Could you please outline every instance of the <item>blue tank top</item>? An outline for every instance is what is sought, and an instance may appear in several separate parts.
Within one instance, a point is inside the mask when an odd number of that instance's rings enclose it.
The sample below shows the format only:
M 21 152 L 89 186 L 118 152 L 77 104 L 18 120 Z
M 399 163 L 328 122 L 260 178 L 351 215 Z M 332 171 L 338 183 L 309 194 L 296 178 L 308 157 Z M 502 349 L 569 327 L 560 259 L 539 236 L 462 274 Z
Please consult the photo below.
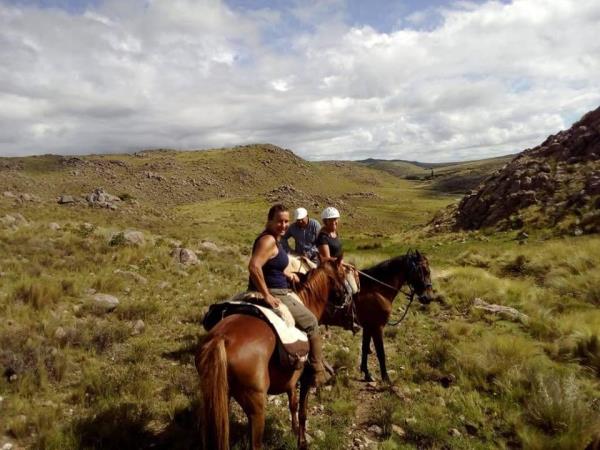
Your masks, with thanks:
M 289 288 L 288 281 L 284 274 L 284 269 L 288 266 L 289 260 L 288 256 L 280 242 L 276 240 L 276 244 L 278 249 L 278 254 L 274 257 L 268 260 L 262 267 L 263 274 L 266 284 L 269 289 L 285 289 Z M 254 242 L 252 252 L 255 250 L 258 240 L 268 233 L 264 232 L 258 236 Z M 257 289 L 250 277 L 249 280 L 248 289 L 256 291 Z

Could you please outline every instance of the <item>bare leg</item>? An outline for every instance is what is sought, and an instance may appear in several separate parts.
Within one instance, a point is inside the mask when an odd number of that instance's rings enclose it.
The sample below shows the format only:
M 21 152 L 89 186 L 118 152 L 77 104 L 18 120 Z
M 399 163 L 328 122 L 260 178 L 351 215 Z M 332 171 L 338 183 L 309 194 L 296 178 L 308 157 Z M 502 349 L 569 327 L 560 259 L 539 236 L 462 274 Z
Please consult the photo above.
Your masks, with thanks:
M 373 381 L 373 379 L 369 372 L 368 365 L 368 356 L 370 348 L 371 334 L 370 330 L 366 328 L 363 328 L 362 343 L 361 361 L 361 365 L 360 370 L 364 373 L 365 377 L 365 381 Z
M 373 335 L 373 340 L 376 352 L 380 367 L 381 376 L 383 381 L 389 383 L 390 379 L 387 372 L 386 366 L 384 345 L 383 338 L 383 327 L 378 327 L 375 331 Z
M 297 437 L 299 432 L 298 419 L 298 396 L 297 391 L 295 385 L 291 390 L 287 392 L 289 402 L 290 414 L 291 412 L 292 430 Z

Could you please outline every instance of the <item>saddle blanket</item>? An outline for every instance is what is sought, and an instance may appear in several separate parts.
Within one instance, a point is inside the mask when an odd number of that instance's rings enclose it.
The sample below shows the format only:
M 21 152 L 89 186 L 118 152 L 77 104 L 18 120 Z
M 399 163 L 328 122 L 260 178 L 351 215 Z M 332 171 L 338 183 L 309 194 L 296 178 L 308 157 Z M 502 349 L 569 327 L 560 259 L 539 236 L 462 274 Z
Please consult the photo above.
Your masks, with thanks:
M 254 316 L 263 319 L 269 324 L 276 334 L 279 342 L 288 356 L 292 358 L 292 365 L 296 365 L 306 361 L 309 350 L 309 342 L 306 334 L 293 326 L 288 326 L 284 320 L 272 309 L 244 301 L 232 300 L 238 297 L 236 296 L 231 299 L 226 301 L 211 305 L 203 320 L 203 326 L 208 332 L 221 320 L 226 317 L 233 314 L 245 314 Z M 291 317 L 289 310 L 283 304 L 279 307 L 287 312 L 287 316 Z

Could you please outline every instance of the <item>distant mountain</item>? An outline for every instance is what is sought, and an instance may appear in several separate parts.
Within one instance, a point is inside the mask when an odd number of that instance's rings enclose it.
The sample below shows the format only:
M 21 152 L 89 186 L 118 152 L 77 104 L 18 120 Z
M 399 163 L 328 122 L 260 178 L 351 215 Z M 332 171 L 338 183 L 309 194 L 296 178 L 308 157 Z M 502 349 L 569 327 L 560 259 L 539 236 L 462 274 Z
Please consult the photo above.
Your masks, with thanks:
M 539 146 L 521 152 L 504 167 L 491 175 L 472 192 L 464 197 L 457 206 L 439 214 L 432 223 L 437 228 L 451 227 L 465 229 L 477 229 L 485 227 L 518 228 L 526 225 L 539 227 L 549 226 L 571 231 L 577 234 L 587 232 L 600 232 L 600 108 L 585 115 L 569 129 L 550 136 Z

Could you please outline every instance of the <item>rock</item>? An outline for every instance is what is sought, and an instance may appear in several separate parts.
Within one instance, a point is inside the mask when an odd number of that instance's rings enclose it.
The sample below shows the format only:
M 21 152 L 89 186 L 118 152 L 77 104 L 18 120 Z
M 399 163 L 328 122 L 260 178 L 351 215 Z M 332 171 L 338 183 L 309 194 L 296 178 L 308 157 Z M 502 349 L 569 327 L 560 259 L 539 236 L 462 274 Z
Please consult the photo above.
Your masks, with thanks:
M 392 432 L 399 437 L 402 438 L 406 435 L 406 431 L 401 427 L 399 425 L 393 424 L 392 425 Z
M 12 450 L 14 447 L 12 443 L 8 442 L 2 445 L 1 450 Z
M 65 329 L 59 326 L 55 331 L 54 336 L 55 339 L 62 342 L 67 336 Z
M 127 243 L 134 245 L 141 246 L 145 244 L 145 240 L 144 236 L 142 232 L 130 230 L 123 233 L 124 238 Z
M 139 318 L 134 324 L 132 328 L 132 335 L 138 335 L 142 333 L 144 331 L 145 327 L 145 323 L 140 319 Z
M 455 428 L 451 428 L 449 431 L 449 435 L 453 437 L 458 437 L 462 436 L 462 435 L 459 430 Z
M 61 195 L 58 200 L 58 203 L 61 204 L 66 204 L 75 203 L 75 200 L 73 196 L 69 195 Z
M 171 283 L 170 283 L 166 281 L 163 281 L 158 284 L 158 289 L 163 290 L 168 288 L 171 287 Z
M 118 306 L 119 302 L 118 298 L 111 295 L 99 293 L 98 294 L 94 294 L 91 298 L 93 305 L 107 312 L 114 310 Z
M 189 249 L 185 248 L 176 248 L 170 253 L 176 260 L 178 262 L 185 265 L 194 265 L 200 263 L 195 252 Z
M 368 429 L 370 432 L 378 436 L 382 435 L 383 433 L 383 429 L 379 426 L 375 424 L 372 424 Z
M 410 417 L 405 419 L 405 423 L 409 425 L 413 425 L 417 423 L 417 419 L 413 417 Z
M 55 222 L 52 222 L 48 224 L 48 228 L 54 231 L 57 231 L 61 229 L 61 228 L 59 224 Z
M 4 191 L 3 194 L 4 197 L 11 198 L 16 198 L 15 194 L 11 193 L 13 192 L 8 191 Z
M 131 271 L 125 271 L 120 269 L 116 269 L 113 273 L 122 275 L 122 276 L 134 279 L 137 283 L 142 284 L 144 285 L 148 283 L 147 279 L 141 275 L 135 272 Z
M 325 432 L 323 430 L 319 429 L 318 429 L 314 431 L 314 433 L 315 437 L 320 440 L 324 440 L 326 436 Z
M 201 242 L 200 247 L 205 250 L 216 252 L 221 252 L 221 249 L 214 243 L 210 241 L 206 240 Z

